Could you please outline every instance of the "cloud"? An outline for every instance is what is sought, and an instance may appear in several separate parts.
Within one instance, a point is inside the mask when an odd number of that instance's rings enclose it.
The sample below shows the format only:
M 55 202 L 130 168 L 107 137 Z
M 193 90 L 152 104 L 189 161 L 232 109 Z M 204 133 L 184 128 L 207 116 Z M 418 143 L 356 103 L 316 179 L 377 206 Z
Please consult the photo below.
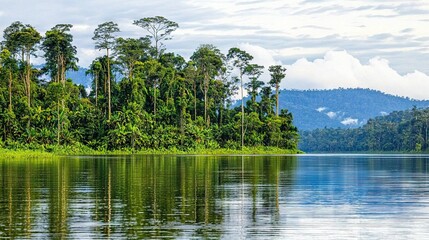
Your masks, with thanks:
M 358 123 L 358 119 L 354 119 L 350 117 L 346 118 L 342 121 L 340 122 L 344 125 L 357 125 Z
M 384 90 L 390 86 L 399 87 L 400 91 L 387 90 L 391 93 L 403 95 L 411 93 L 410 97 L 419 98 L 424 94 L 417 93 L 412 83 L 423 83 L 422 90 L 426 85 L 425 80 L 429 70 L 426 63 L 429 56 L 429 32 L 427 26 L 429 7 L 429 1 L 385 0 L 375 1 L 369 0 L 337 1 L 295 0 L 282 1 L 278 0 L 220 0 L 211 2 L 194 0 L 167 0 L 151 1 L 129 0 L 124 2 L 108 0 L 74 1 L 66 0 L 41 0 L 37 1 L 23 0 L 2 0 L 2 5 L 7 6 L 7 10 L 0 10 L 0 32 L 16 19 L 30 24 L 42 33 L 59 23 L 68 23 L 73 24 L 74 43 L 78 49 L 79 65 L 86 67 L 100 52 L 94 52 L 93 30 L 102 22 L 111 21 L 117 22 L 121 30 L 120 37 L 140 37 L 147 34 L 132 24 L 133 20 L 158 15 L 163 16 L 178 23 L 180 27 L 173 34 L 173 39 L 165 43 L 167 50 L 189 58 L 198 46 L 206 43 L 213 44 L 225 53 L 231 47 L 238 46 L 255 55 L 255 62 L 265 66 L 282 63 L 290 66 L 287 74 L 289 79 L 293 74 L 303 80 L 302 84 L 292 81 L 296 88 L 331 88 L 355 86 L 373 86 L 377 89 Z M 348 71 L 352 66 L 345 66 L 342 60 L 357 67 L 352 71 Z M 327 76 L 319 76 L 320 83 L 315 83 L 316 74 L 322 74 Z M 267 81 L 270 75 L 265 72 L 261 79 Z M 308 71 L 299 67 L 307 64 L 311 67 Z M 326 72 L 316 68 L 322 66 L 329 67 Z M 400 82 L 405 79 L 411 83 L 402 84 L 392 82 Z M 336 52 L 343 50 L 348 51 L 342 56 Z M 39 62 L 44 59 L 40 58 L 34 60 Z M 383 79 L 374 80 L 377 76 Z M 379 86 L 380 82 L 387 86 Z M 368 73 L 362 72 L 368 68 Z
M 382 91 L 393 95 L 406 96 L 417 99 L 429 99 L 429 94 L 426 89 L 429 89 L 429 76 L 419 71 L 414 72 L 402 75 L 389 66 L 389 61 L 379 57 L 371 58 L 368 63 L 364 64 L 354 57 L 345 51 L 329 51 L 321 58 L 310 61 L 304 58 L 298 60 L 294 63 L 287 66 L 288 70 L 286 79 L 281 83 L 283 88 L 294 89 L 331 89 L 340 88 L 368 88 Z

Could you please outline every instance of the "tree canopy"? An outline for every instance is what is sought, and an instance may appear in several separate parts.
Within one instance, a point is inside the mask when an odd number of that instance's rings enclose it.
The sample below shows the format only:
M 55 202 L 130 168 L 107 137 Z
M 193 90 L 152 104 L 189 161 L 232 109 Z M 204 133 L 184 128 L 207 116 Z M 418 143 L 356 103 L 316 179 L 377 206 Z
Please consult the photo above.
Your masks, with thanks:
M 119 26 L 113 22 L 101 23 L 94 31 L 94 47 L 105 53 L 94 59 L 86 72 L 92 79 L 90 90 L 67 79 L 65 73 L 76 69 L 78 61 L 70 24 L 57 24 L 42 36 L 31 25 L 15 22 L 5 29 L 0 54 L 0 147 L 13 148 L 34 148 L 49 149 L 56 145 L 79 146 L 105 150 L 126 149 L 171 149 L 226 148 L 239 149 L 245 146 L 254 147 L 273 146 L 286 149 L 297 149 L 298 132 L 292 123 L 292 115 L 284 108 L 278 115 L 274 115 L 273 88 L 259 79 L 264 67 L 250 63 L 253 58 L 249 53 L 233 47 L 226 56 L 215 45 L 201 44 L 188 60 L 176 53 L 167 51 L 162 41 L 170 39 L 178 24 L 163 17 L 158 16 L 136 20 L 134 24 L 145 29 L 150 34 L 136 38 L 124 38 L 119 36 Z M 246 87 L 252 99 L 238 108 L 230 107 L 240 88 Z M 34 56 L 39 49 L 45 62 L 41 70 L 31 65 L 30 56 Z M 239 68 L 239 74 L 234 74 L 233 68 Z

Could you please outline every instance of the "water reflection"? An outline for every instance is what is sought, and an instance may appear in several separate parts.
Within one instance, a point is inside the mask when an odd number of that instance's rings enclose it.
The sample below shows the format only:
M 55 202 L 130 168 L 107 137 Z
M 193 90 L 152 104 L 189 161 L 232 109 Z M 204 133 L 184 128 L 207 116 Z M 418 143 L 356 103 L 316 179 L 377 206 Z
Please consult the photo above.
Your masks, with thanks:
M 169 238 L 225 238 L 229 239 L 246 238 L 293 238 L 298 239 L 331 238 L 362 238 L 429 239 L 429 157 L 412 155 L 304 155 L 299 157 L 287 156 L 122 156 L 75 157 L 58 160 L 0 160 L 0 237 L 23 238 Z
M 244 236 L 252 233 L 252 227 L 266 224 L 279 224 L 280 196 L 284 196 L 291 189 L 296 161 L 295 157 L 257 157 L 253 156 L 237 157 L 228 156 L 218 157 L 172 156 L 135 156 L 113 157 L 101 156 L 99 157 L 77 157 L 58 160 L 0 160 L 1 177 L 0 206 L 0 237 L 65 238 L 108 238 L 123 237 L 130 238 L 177 237 L 181 238 L 198 237 L 219 238 L 227 235 Z

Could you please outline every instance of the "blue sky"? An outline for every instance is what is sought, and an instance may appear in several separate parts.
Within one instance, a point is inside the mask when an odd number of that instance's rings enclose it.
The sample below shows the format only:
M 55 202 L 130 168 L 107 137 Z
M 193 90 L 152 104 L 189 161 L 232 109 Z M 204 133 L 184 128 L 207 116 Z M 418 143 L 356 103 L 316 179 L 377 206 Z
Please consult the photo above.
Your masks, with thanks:
M 240 47 L 253 55 L 256 62 L 267 67 L 272 64 L 284 64 L 288 69 L 287 76 L 283 83 L 283 88 L 306 89 L 321 89 L 343 87 L 367 87 L 398 95 L 421 99 L 429 99 L 429 66 L 429 0 L 379 0 L 375 1 L 363 0 L 327 0 L 323 1 L 309 0 L 267 0 L 263 1 L 247 0 L 212 0 L 208 1 L 194 0 L 166 0 L 148 1 L 134 0 L 122 1 L 100 0 L 81 1 L 73 0 L 2 0 L 0 11 L 0 30 L 17 20 L 31 24 L 43 33 L 58 23 L 70 23 L 74 25 L 73 32 L 81 65 L 86 66 L 100 53 L 94 49 L 91 38 L 97 25 L 106 21 L 118 22 L 123 37 L 140 37 L 146 34 L 143 30 L 132 24 L 133 20 L 145 17 L 160 15 L 178 23 L 181 27 L 173 33 L 173 39 L 166 43 L 167 49 L 180 54 L 187 58 L 200 44 L 211 43 L 218 47 L 225 53 L 231 47 Z M 269 76 L 265 74 L 262 79 L 267 80 Z

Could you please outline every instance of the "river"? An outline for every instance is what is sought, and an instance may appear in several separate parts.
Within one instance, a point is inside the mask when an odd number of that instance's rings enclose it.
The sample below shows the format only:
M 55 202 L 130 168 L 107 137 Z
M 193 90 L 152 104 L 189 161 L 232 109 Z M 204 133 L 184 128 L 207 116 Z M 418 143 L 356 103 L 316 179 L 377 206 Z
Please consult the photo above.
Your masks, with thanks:
M 16 160 L 0 159 L 0 238 L 58 238 L 81 239 L 110 238 L 127 239 L 156 238 L 176 238 L 180 239 L 199 238 L 246 239 L 250 238 L 267 239 L 429 239 L 429 155 L 350 155 L 333 154 L 329 155 L 263 156 L 166 156 L 146 155 L 124 156 L 76 156 L 57 159 L 30 159 Z

